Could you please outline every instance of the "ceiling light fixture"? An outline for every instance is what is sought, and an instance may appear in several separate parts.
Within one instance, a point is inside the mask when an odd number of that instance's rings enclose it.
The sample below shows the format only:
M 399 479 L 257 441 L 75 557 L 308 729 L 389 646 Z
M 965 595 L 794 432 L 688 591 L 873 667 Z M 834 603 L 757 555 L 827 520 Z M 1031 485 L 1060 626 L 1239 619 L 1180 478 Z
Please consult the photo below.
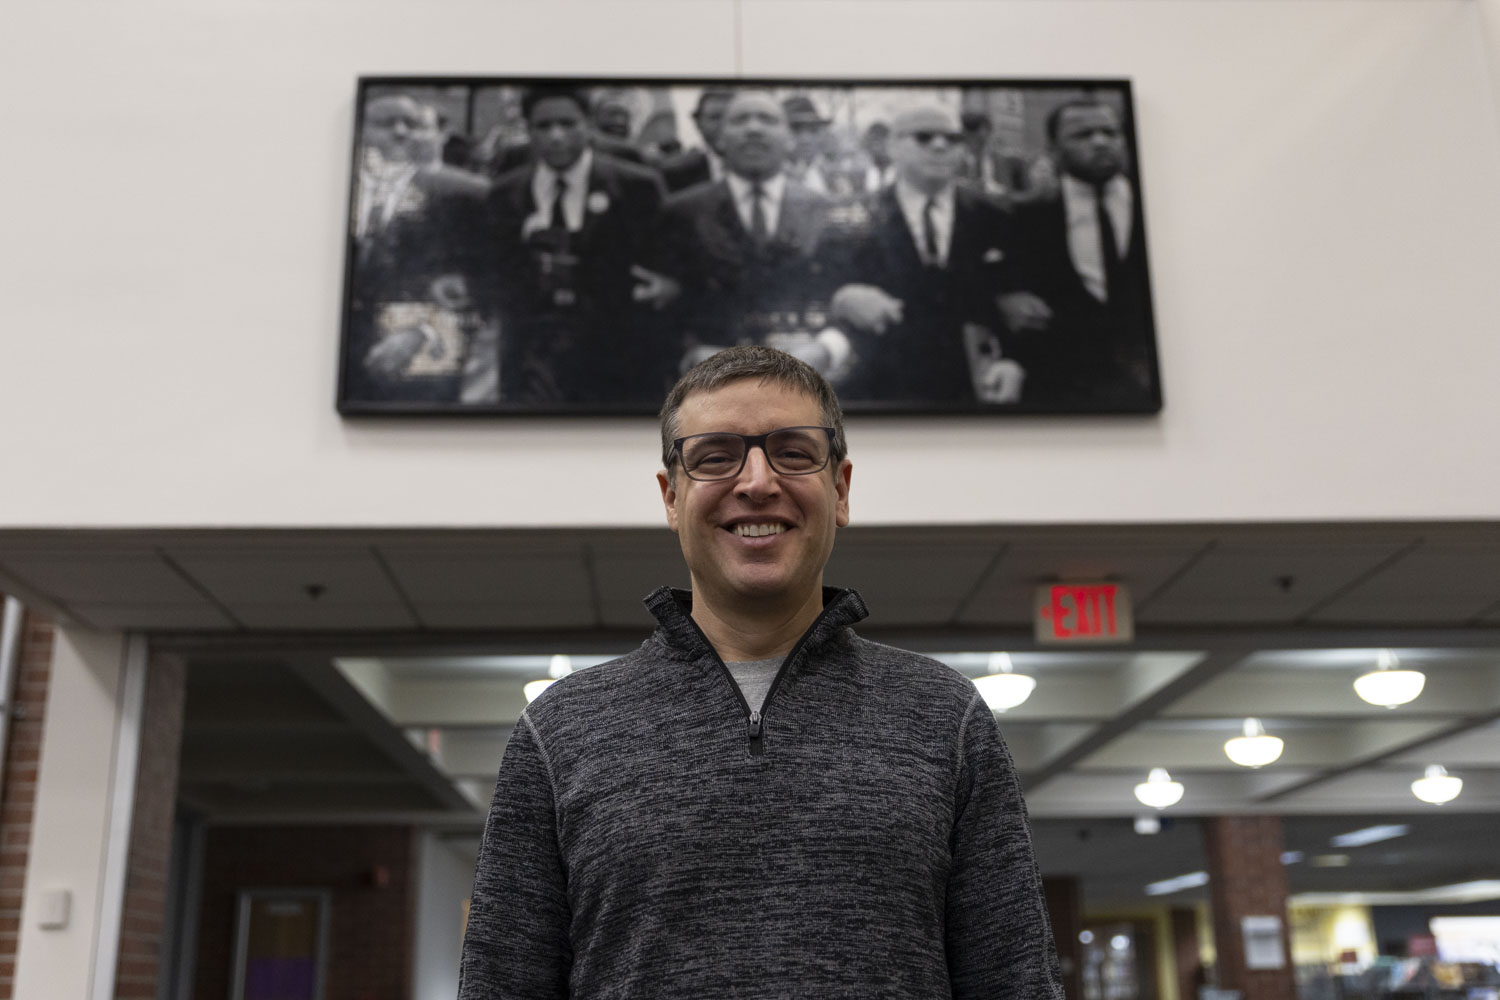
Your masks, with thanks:
M 1260 720 L 1254 717 L 1245 719 L 1241 736 L 1230 739 L 1224 745 L 1224 752 L 1232 762 L 1243 767 L 1258 768 L 1273 762 L 1279 758 L 1284 748 L 1284 741 L 1278 737 L 1267 735 Z
M 1400 837 L 1408 834 L 1411 828 L 1409 824 L 1386 824 L 1368 827 L 1335 836 L 1330 839 L 1331 846 L 1343 848 L 1364 846 Z
M 1158 767 L 1150 770 L 1147 781 L 1134 786 L 1134 794 L 1139 801 L 1152 808 L 1163 809 L 1175 804 L 1183 798 L 1184 786 L 1180 783 L 1172 780 L 1166 769 Z
M 1460 794 L 1463 784 L 1462 779 L 1448 774 L 1444 766 L 1434 764 L 1426 767 L 1424 777 L 1412 782 L 1411 787 L 1413 794 L 1422 801 L 1437 805 L 1441 805 L 1454 799 Z
M 990 653 L 988 664 L 989 673 L 973 680 L 988 706 L 993 710 L 1002 712 L 1018 706 L 1027 700 L 1036 686 L 1035 678 L 1022 674 L 1014 673 L 1010 655 L 1005 652 Z
M 1210 880 L 1209 875 L 1203 871 L 1198 871 L 1148 884 L 1144 890 L 1147 895 L 1165 895 L 1208 884 Z
M 1398 657 L 1390 649 L 1382 649 L 1378 655 L 1376 669 L 1362 675 L 1354 681 L 1354 687 L 1358 696 L 1370 704 L 1392 708 L 1408 703 L 1416 698 L 1422 691 L 1425 683 L 1425 675 L 1418 671 L 1400 668 Z
M 565 654 L 553 654 L 550 660 L 548 671 L 550 678 L 529 681 L 522 687 L 528 704 L 533 701 L 557 680 L 573 672 L 572 658 Z

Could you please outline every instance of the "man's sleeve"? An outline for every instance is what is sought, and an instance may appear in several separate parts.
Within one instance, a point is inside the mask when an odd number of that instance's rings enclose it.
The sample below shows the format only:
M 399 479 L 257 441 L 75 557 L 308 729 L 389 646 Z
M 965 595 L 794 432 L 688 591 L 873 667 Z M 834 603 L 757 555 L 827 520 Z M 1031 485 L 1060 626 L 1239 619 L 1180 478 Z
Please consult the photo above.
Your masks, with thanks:
M 558 845 L 553 783 L 548 762 L 529 718 L 523 715 L 507 744 L 480 847 L 461 962 L 459 1000 L 560 1000 L 567 997 L 572 954 L 566 881 Z
M 956 796 L 951 868 L 947 897 L 946 948 L 954 1000 L 1062 1000 L 1063 988 L 1019 782 L 1009 753 L 987 706 L 976 692 L 960 736 L 961 763 Z

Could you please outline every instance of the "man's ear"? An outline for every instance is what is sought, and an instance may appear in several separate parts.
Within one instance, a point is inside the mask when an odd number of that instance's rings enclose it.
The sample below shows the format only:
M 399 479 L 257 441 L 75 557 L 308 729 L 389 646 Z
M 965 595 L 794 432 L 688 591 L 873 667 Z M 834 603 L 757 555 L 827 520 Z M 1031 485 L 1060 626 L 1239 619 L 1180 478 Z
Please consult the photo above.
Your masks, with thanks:
M 677 497 L 671 472 L 663 469 L 656 474 L 663 500 L 668 525 L 674 532 L 678 532 L 678 514 L 675 506 Z
M 836 523 L 838 527 L 844 527 L 848 525 L 850 519 L 849 496 L 852 468 L 851 460 L 844 458 L 835 471 L 834 482 L 837 500 L 836 505 Z

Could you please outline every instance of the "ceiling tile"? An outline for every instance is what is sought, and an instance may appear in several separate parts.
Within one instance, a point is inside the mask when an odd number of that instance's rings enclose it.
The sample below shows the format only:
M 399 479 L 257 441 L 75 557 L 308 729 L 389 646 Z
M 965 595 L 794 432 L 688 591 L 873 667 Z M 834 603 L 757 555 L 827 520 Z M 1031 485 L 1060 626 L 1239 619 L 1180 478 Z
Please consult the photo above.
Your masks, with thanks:
M 871 612 L 870 623 L 882 625 L 915 624 L 941 624 L 951 621 L 994 557 L 999 548 L 864 538 L 858 544 L 837 546 L 823 576 L 827 585 L 853 588 L 861 594 Z
M 1476 617 L 1494 611 L 1500 599 L 1500 545 L 1423 544 L 1316 612 L 1310 620 L 1321 623 L 1384 624 L 1465 624 Z
M 555 628 L 591 628 L 595 625 L 593 609 L 587 600 L 575 598 L 563 601 L 547 601 L 541 600 L 522 602 L 497 600 L 477 601 L 446 601 L 418 606 L 425 625 L 435 629 L 528 630 Z
M 1148 624 L 1212 624 L 1291 623 L 1398 552 L 1402 543 L 1394 541 L 1325 543 L 1303 542 L 1292 544 L 1234 542 L 1218 544 L 1157 594 L 1143 596 L 1137 610 L 1138 621 Z
M 195 605 L 203 601 L 203 596 L 153 549 L 85 549 L 11 548 L 0 554 L 0 564 L 21 583 L 65 604 L 172 604 Z
M 590 546 L 590 553 L 604 624 L 632 624 L 651 620 L 642 603 L 643 598 L 661 586 L 689 587 L 689 576 L 675 535 L 665 531 L 659 544 L 633 545 L 603 544 Z
M 235 630 L 236 625 L 208 601 L 203 600 L 196 604 L 158 604 L 111 602 L 104 604 L 81 603 L 70 606 L 81 620 L 97 629 L 140 630 Z
M 1019 544 L 1006 549 L 998 565 L 967 604 L 959 620 L 962 624 L 985 625 L 1022 625 L 1032 621 L 1034 593 L 1039 584 L 1056 581 L 1113 581 L 1126 584 L 1137 601 L 1153 592 L 1203 546 L 1197 541 L 1163 540 L 1157 543 L 1124 545 L 1106 542 L 1099 545 L 1059 544 Z
M 368 545 L 349 548 L 323 546 L 235 548 L 173 547 L 167 550 L 172 559 L 218 600 L 232 607 L 241 604 L 276 605 L 399 605 L 399 596 Z M 322 588 L 315 599 L 308 594 L 308 587 Z
M 368 604 L 329 602 L 320 600 L 291 604 L 236 603 L 230 608 L 239 621 L 248 629 L 334 630 L 349 631 L 410 630 L 419 624 L 407 609 L 396 601 Z
M 573 544 L 550 548 L 519 549 L 508 546 L 483 547 L 473 544 L 382 547 L 381 551 L 403 592 L 410 598 L 425 622 L 436 625 L 442 605 L 507 605 L 523 614 L 507 624 L 512 628 L 539 625 L 524 614 L 526 607 L 574 603 L 588 610 L 590 585 L 580 545 Z

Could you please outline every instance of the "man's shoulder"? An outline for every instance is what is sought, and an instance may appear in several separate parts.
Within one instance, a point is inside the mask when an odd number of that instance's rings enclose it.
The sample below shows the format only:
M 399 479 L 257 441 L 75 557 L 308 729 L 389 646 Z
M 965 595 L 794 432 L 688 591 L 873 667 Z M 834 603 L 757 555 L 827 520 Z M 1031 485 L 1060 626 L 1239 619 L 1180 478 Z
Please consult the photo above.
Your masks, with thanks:
M 966 711 L 977 692 L 972 682 L 953 668 L 933 657 L 866 639 L 850 631 L 851 649 L 858 658 L 862 669 L 877 675 L 880 683 L 889 684 L 900 697 L 916 697 L 926 700 L 946 703 Z
M 666 200 L 665 209 L 688 213 L 702 211 L 717 205 L 730 198 L 727 181 L 720 180 L 699 184 L 683 190 L 671 193 Z
M 550 728 L 593 719 L 596 723 L 601 712 L 617 713 L 620 703 L 658 696 L 664 689 L 660 671 L 683 668 L 681 664 L 663 655 L 658 644 L 649 640 L 640 647 L 619 657 L 579 670 L 559 679 L 527 706 L 526 714 L 535 727 Z
M 463 169 L 445 164 L 441 164 L 416 173 L 416 183 L 426 190 L 442 195 L 474 200 L 482 199 L 490 190 L 490 182 L 479 175 Z
M 661 177 L 658 171 L 642 164 L 621 159 L 606 152 L 596 151 L 591 169 L 597 176 L 613 180 L 623 185 L 650 188 L 654 189 L 660 187 Z

